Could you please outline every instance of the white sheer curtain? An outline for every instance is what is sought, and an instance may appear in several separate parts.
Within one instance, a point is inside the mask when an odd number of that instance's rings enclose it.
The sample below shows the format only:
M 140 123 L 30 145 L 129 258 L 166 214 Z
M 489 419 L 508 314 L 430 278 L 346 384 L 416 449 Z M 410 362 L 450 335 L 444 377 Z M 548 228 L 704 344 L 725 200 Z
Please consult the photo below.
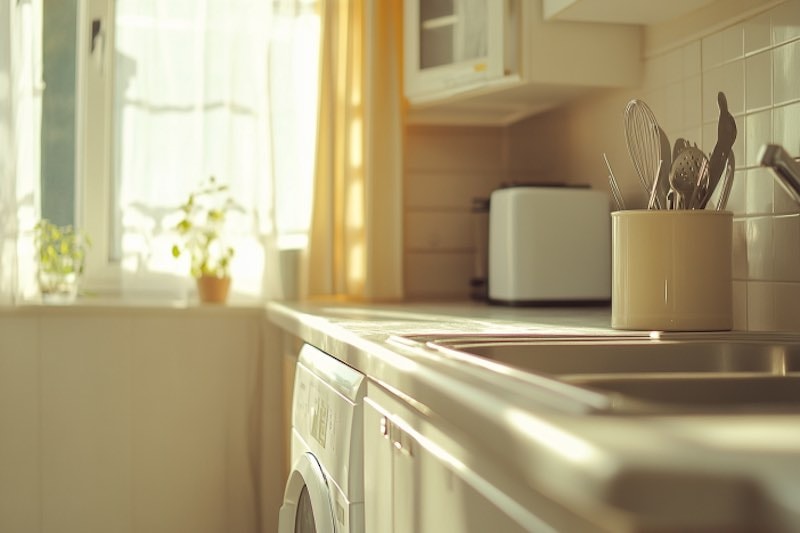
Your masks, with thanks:
M 41 116 L 41 45 L 42 5 L 41 0 L 14 1 L 0 0 L 0 305 L 13 303 L 35 291 L 34 277 L 35 273 L 31 230 L 38 217 L 38 196 L 40 159 L 39 148 Z
M 282 226 L 302 225 L 302 207 L 276 213 L 275 190 L 288 195 L 296 193 L 310 197 L 303 184 L 311 181 L 314 142 L 318 36 L 316 0 L 116 0 L 115 182 L 112 204 L 119 206 L 115 222 L 116 259 L 121 262 L 125 289 L 156 288 L 174 290 L 187 283 L 188 266 L 177 262 L 171 255 L 177 210 L 191 191 L 210 176 L 229 185 L 239 209 L 232 215 L 232 242 L 237 251 L 232 264 L 233 292 L 258 298 L 282 296 L 276 242 Z

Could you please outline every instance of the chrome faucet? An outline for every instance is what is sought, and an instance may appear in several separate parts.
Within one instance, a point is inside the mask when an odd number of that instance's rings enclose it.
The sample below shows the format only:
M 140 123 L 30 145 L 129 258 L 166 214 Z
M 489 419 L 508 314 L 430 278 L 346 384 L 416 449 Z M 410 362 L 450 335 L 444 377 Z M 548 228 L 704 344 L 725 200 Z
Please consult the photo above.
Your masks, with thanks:
M 782 146 L 773 144 L 766 144 L 762 146 L 758 155 L 758 159 L 761 165 L 772 168 L 779 178 L 782 186 L 793 198 L 800 205 L 800 164 L 790 155 L 786 151 Z

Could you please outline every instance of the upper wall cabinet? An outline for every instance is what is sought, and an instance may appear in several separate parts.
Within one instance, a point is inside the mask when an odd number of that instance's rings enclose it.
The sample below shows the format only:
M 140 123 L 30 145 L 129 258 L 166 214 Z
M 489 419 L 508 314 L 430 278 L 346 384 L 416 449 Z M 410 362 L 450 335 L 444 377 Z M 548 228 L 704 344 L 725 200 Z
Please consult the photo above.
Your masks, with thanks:
M 506 125 L 533 114 L 555 107 L 593 88 L 636 86 L 640 80 L 642 32 L 640 27 L 631 25 L 552 21 L 544 21 L 542 0 L 404 0 L 405 92 L 410 104 L 408 118 L 411 123 Z
M 645 0 L 543 0 L 544 18 L 550 20 L 636 24 L 651 25 L 663 22 L 691 12 L 713 2 L 715 0 L 671 0 L 667 2 L 662 0 L 649 1 Z

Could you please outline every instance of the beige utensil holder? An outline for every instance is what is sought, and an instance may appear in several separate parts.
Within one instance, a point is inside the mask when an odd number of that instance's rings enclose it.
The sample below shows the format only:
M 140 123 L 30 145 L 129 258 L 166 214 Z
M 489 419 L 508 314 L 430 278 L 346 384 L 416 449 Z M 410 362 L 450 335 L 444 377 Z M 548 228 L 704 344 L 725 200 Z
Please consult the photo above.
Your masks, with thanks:
M 728 330 L 732 328 L 732 213 L 724 211 L 700 210 L 626 210 L 612 213 L 612 328 L 629 330 L 696 331 Z

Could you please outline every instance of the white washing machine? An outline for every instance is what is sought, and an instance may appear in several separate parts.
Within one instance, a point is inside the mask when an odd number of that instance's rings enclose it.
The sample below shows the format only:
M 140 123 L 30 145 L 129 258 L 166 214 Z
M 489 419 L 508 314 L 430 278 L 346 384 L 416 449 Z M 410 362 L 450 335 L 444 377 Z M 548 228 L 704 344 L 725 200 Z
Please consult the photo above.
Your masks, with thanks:
M 309 345 L 304 345 L 300 353 L 296 371 L 292 411 L 291 459 L 292 466 L 279 515 L 279 533 L 364 533 L 363 438 L 363 399 L 366 387 L 365 376 L 333 357 Z

